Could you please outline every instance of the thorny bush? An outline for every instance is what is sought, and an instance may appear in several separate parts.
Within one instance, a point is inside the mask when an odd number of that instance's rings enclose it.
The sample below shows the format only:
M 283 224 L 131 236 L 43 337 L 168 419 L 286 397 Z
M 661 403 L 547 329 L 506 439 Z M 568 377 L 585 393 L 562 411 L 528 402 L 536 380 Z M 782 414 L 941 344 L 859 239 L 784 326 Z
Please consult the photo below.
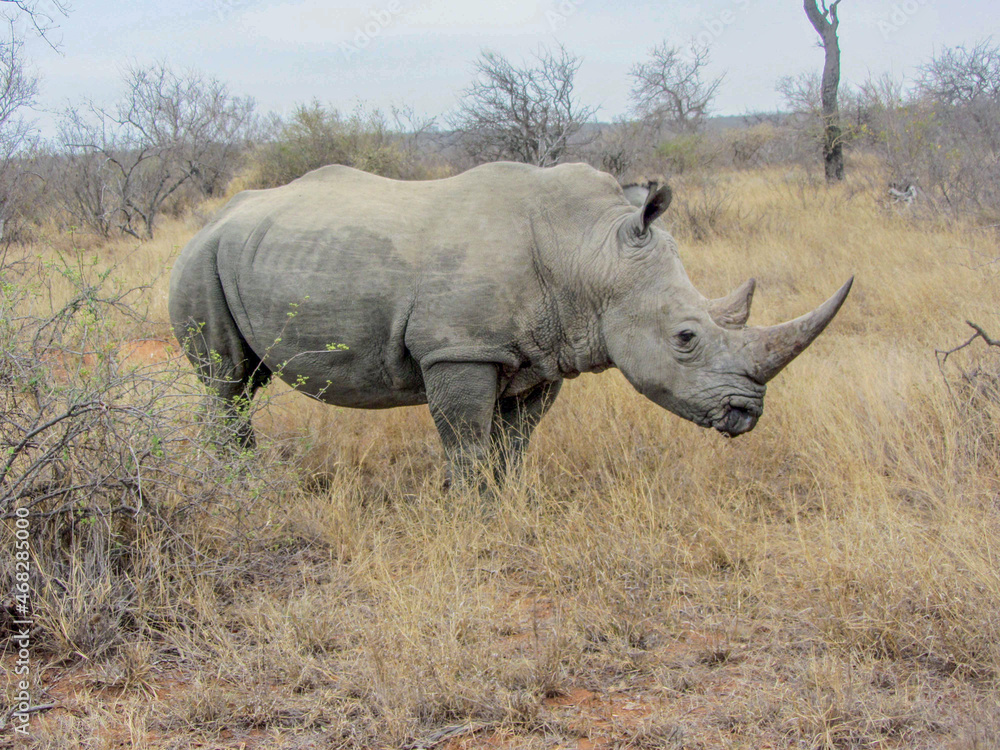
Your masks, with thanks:
M 116 268 L 78 254 L 46 262 L 10 247 L 0 251 L 0 512 L 3 542 L 13 533 L 15 514 L 29 514 L 32 556 L 32 615 L 39 629 L 34 643 L 57 652 L 97 655 L 128 641 L 130 632 L 160 632 L 165 621 L 184 616 L 177 587 L 209 572 L 221 586 L 245 564 L 245 553 L 256 544 L 253 508 L 280 496 L 290 472 L 267 472 L 267 462 L 217 450 L 202 435 L 220 437 L 215 413 L 183 358 L 144 364 L 131 361 L 129 344 L 150 331 L 141 296 L 147 287 L 122 282 Z M 6 597 L 14 581 L 13 563 L 5 557 L 0 566 L 0 591 Z M 11 602 L 4 599 L 0 608 L 0 633 L 10 626 Z

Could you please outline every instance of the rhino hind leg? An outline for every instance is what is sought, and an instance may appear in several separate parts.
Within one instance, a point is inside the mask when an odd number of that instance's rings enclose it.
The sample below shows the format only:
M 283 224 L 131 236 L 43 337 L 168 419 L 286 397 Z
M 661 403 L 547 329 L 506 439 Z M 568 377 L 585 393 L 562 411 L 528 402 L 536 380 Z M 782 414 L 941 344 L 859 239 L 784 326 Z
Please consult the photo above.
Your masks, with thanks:
M 235 446 L 241 450 L 252 450 L 256 448 L 256 440 L 251 420 L 252 412 L 252 400 L 257 391 L 271 380 L 272 372 L 249 348 L 243 359 L 232 368 L 232 374 L 221 387 L 216 386 L 222 410 L 223 444 L 230 446 Z M 214 382 L 221 382 L 217 377 Z
M 244 341 L 233 323 L 215 327 L 192 323 L 186 326 L 186 334 L 181 339 L 185 352 L 196 368 L 199 378 L 209 391 L 208 410 L 218 430 L 212 439 L 222 447 L 235 447 L 241 450 L 252 450 L 256 444 L 251 418 L 251 404 L 256 391 L 270 381 L 272 374 L 270 370 Z
M 501 485 L 519 471 L 533 431 L 554 401 L 561 387 L 561 382 L 542 383 L 523 394 L 512 397 L 500 398 L 497 402 L 493 417 L 491 435 L 492 451 L 495 458 L 494 474 L 497 485 Z

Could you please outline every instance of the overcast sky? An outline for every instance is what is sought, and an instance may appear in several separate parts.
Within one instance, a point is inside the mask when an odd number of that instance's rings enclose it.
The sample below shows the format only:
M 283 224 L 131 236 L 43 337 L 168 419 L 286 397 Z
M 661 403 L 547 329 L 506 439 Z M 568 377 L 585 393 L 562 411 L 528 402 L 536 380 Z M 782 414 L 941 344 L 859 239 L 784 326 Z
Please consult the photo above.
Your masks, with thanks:
M 235 93 L 254 96 L 262 109 L 287 114 L 296 104 L 316 99 L 348 110 L 360 100 L 374 105 L 409 104 L 422 114 L 438 117 L 454 109 L 458 92 L 471 81 L 471 62 L 482 48 L 491 48 L 518 61 L 542 44 L 561 43 L 583 59 L 576 87 L 583 103 L 599 106 L 598 118 L 606 121 L 628 110 L 629 68 L 661 40 L 684 45 L 694 37 L 712 43 L 712 73 L 726 75 L 714 108 L 718 114 L 741 114 L 750 110 L 775 110 L 781 103 L 773 88 L 779 77 L 821 69 L 823 54 L 798 0 L 655 0 L 615 4 L 586 0 L 358 0 L 174 0 L 168 3 L 139 0 L 73 0 L 69 17 L 59 19 L 61 51 L 58 55 L 37 39 L 29 43 L 28 52 L 41 80 L 39 123 L 47 134 L 52 132 L 50 113 L 88 96 L 103 104 L 117 97 L 123 64 L 163 60 L 179 68 L 195 68 L 227 82 Z M 848 81 L 861 81 L 871 73 L 913 74 L 915 65 L 943 47 L 973 42 L 1000 31 L 996 0 L 843 0 L 840 7 L 844 78 Z

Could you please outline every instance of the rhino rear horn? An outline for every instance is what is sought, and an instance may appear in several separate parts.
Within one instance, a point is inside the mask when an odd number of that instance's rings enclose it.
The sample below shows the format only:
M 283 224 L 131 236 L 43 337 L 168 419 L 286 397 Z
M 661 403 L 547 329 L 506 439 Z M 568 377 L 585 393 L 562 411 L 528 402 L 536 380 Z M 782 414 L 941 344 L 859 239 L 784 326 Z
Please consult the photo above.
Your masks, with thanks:
M 746 332 L 751 372 L 755 380 L 761 383 L 769 381 L 817 338 L 836 315 L 851 289 L 854 278 L 853 276 L 832 297 L 812 312 L 791 321 L 771 327 L 749 328 Z
M 747 321 L 750 313 L 751 304 L 756 285 L 755 279 L 751 278 L 725 297 L 710 300 L 708 304 L 708 312 L 716 324 L 723 328 L 738 329 L 743 327 Z
M 642 207 L 630 218 L 623 227 L 629 238 L 637 238 L 644 237 L 652 223 L 668 209 L 672 199 L 672 191 L 669 185 L 658 186 L 653 182 L 649 188 L 649 192 Z

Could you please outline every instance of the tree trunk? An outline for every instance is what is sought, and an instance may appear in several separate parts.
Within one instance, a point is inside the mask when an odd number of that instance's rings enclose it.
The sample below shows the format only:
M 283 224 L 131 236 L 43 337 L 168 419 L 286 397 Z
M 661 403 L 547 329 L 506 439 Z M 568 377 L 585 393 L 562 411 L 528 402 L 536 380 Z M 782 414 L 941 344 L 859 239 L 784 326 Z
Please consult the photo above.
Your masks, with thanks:
M 824 0 L 821 11 L 815 0 L 804 0 L 804 9 L 816 32 L 820 35 L 825 53 L 825 62 L 822 80 L 821 94 L 824 129 L 823 151 L 825 166 L 825 174 L 827 182 L 841 181 L 844 176 L 842 138 L 838 102 L 838 94 L 840 78 L 840 51 L 837 33 L 839 23 L 837 8 L 841 0 L 834 0 L 828 8 Z

